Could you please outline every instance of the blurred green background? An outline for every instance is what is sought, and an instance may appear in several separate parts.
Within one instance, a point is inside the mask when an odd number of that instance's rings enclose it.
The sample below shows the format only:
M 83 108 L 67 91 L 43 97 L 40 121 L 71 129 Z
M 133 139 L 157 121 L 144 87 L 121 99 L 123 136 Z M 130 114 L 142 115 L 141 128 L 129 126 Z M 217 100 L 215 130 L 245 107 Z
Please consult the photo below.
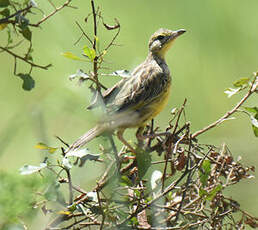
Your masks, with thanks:
M 121 31 L 116 44 L 120 45 L 112 47 L 106 57 L 105 69 L 101 72 L 110 73 L 119 69 L 127 69 L 131 70 L 144 60 L 148 51 L 147 42 L 151 34 L 161 27 L 172 29 L 184 28 L 188 31 L 177 40 L 167 55 L 167 62 L 172 72 L 173 82 L 172 94 L 168 106 L 156 119 L 156 124 L 164 128 L 170 118 L 170 110 L 181 105 L 186 97 L 188 101 L 186 110 L 187 120 L 191 121 L 192 131 L 198 130 L 221 116 L 235 104 L 242 96 L 236 95 L 229 99 L 223 92 L 228 87 L 232 87 L 232 82 L 242 77 L 250 77 L 253 71 L 258 71 L 258 23 L 257 16 L 258 4 L 257 0 L 242 1 L 238 0 L 217 1 L 164 0 L 160 1 L 140 0 L 123 1 L 109 0 L 96 2 L 100 7 L 107 24 L 114 24 L 114 18 L 118 19 L 121 25 Z M 34 61 L 43 65 L 52 63 L 53 67 L 46 71 L 37 69 L 33 70 L 32 75 L 36 81 L 36 87 L 30 92 L 23 91 L 21 87 L 21 80 L 13 75 L 13 58 L 4 53 L 0 53 L 0 92 L 1 96 L 0 103 L 1 112 L 0 127 L 1 138 L 0 143 L 1 170 L 18 173 L 18 168 L 25 164 L 38 164 L 42 157 L 33 146 L 40 141 L 53 146 L 60 145 L 53 135 L 61 136 L 65 141 L 70 143 L 83 133 L 94 125 L 95 114 L 84 109 L 90 100 L 90 90 L 85 86 L 79 87 L 76 83 L 68 80 L 68 76 L 74 73 L 80 68 L 87 72 L 91 68 L 90 64 L 73 61 L 65 58 L 59 54 L 68 51 L 80 56 L 82 52 L 82 47 L 88 43 L 84 40 L 73 46 L 81 34 L 74 21 L 78 21 L 84 28 L 87 33 L 92 34 L 91 20 L 84 26 L 84 18 L 90 11 L 90 1 L 74 1 L 77 10 L 67 8 L 41 25 L 42 29 L 33 29 Z M 254 137 L 248 117 L 243 115 L 237 115 L 237 119 L 226 122 L 219 127 L 200 137 L 199 142 L 220 145 L 225 142 L 235 156 L 242 155 L 244 164 L 253 165 L 258 165 L 258 140 Z M 234 186 L 230 193 L 233 198 L 239 200 L 242 207 L 247 209 L 253 214 L 258 213 L 257 179 Z M 101 47 L 110 39 L 114 32 L 104 30 L 100 25 L 99 38 Z M 51 6 L 47 1 L 37 2 L 46 14 L 51 11 Z M 109 87 L 120 79 L 116 77 L 104 77 L 103 82 Z M 18 63 L 19 72 L 28 70 L 28 66 Z M 256 98 L 252 97 L 247 104 L 258 106 Z M 5 41 L 4 31 L 0 31 L 0 44 Z M 93 183 L 96 179 L 93 174 L 86 177 Z M 94 170 L 98 168 L 92 164 L 88 170 Z

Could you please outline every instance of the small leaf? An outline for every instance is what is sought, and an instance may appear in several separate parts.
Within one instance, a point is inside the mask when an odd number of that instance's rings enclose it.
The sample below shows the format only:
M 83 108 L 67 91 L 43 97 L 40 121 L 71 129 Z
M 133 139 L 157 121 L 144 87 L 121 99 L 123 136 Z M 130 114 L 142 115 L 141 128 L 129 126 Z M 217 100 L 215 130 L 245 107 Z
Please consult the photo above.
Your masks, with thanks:
M 114 25 L 110 25 L 103 22 L 103 24 L 107 30 L 112 30 L 116 29 L 120 27 L 119 21 L 115 18 L 114 21 L 115 19 L 116 24 Z
M 258 113 L 258 107 L 244 107 L 244 109 L 248 112 L 256 114 Z
M 69 151 L 66 155 L 66 157 L 72 157 L 70 156 L 77 157 L 81 160 L 80 161 L 79 167 L 85 166 L 83 165 L 85 164 L 87 160 L 94 161 L 95 161 L 99 160 L 100 154 L 93 154 L 88 151 L 89 150 L 85 148 L 85 149 L 76 150 L 72 151 Z
M 45 163 L 41 163 L 40 166 L 25 165 L 21 168 L 19 170 L 20 174 L 23 175 L 27 175 L 35 173 L 47 167 L 47 164 Z
M 18 13 L 15 17 L 16 22 L 19 24 L 19 28 L 22 30 L 26 29 L 27 27 L 28 29 L 29 21 L 29 20 L 23 16 L 19 13 L 19 15 Z M 19 32 L 21 32 L 20 30 Z
M 0 11 L 0 14 L 4 16 L 4 17 L 8 17 L 10 14 L 10 10 L 7 8 L 3 9 L 5 10 Z
M 78 69 L 76 73 L 69 76 L 69 80 L 74 80 L 75 78 L 79 78 L 81 80 L 86 80 L 90 78 L 90 76 L 86 74 L 80 69 Z
M 29 3 L 31 6 L 37 8 L 38 6 L 38 5 L 34 0 L 30 0 Z
M 93 48 L 89 48 L 89 47 L 85 45 L 83 48 L 83 51 L 86 56 L 91 60 L 92 63 L 94 59 L 96 57 L 96 53 L 94 49 Z
M 1 23 L 0 26 L 0 31 L 4 30 L 8 25 L 8 23 Z
M 202 187 L 205 187 L 207 183 L 210 173 L 211 169 L 211 162 L 208 160 L 204 160 L 201 166 L 201 169 L 199 169 L 199 174 L 200 180 L 202 184 Z
M 58 211 L 57 214 L 62 215 L 67 215 L 67 216 L 71 214 L 71 212 L 69 211 Z
M 233 83 L 234 86 L 237 87 L 242 87 L 247 85 L 250 79 L 248 78 L 242 78 L 238 80 Z
M 99 48 L 99 38 L 96 36 L 94 36 L 96 42 L 96 46 L 98 50 Z
M 120 185 L 123 186 L 133 186 L 133 183 L 132 182 L 127 176 L 123 175 L 122 177 L 121 175 L 120 181 L 121 179 Z
M 217 193 L 221 191 L 223 187 L 220 183 L 219 185 L 216 186 L 212 191 L 208 193 L 206 200 L 210 200 L 209 201 L 213 200 Z
M 174 115 L 177 113 L 178 109 L 175 107 L 176 108 L 172 108 L 170 112 L 173 116 Z
M 256 119 L 257 115 L 256 117 L 252 116 L 250 116 L 252 125 L 256 127 L 257 129 L 258 127 L 258 119 Z
M 207 191 L 202 188 L 200 188 L 199 191 L 199 196 L 202 197 L 206 196 L 208 194 Z
M 137 218 L 136 217 L 132 217 L 130 220 L 131 224 L 135 226 L 137 226 L 139 223 Z
M 239 92 L 241 88 L 240 87 L 235 89 L 233 88 L 229 88 L 224 91 L 224 93 L 228 95 L 228 97 L 230 97 Z
M 98 199 L 97 192 L 87 192 L 87 198 L 92 201 L 97 202 L 98 202 Z
M 85 61 L 84 59 L 80 58 L 77 56 L 70 52 L 64 52 L 66 53 L 61 53 L 61 55 L 67 58 L 74 60 Z
M 252 128 L 255 136 L 258 137 L 258 108 L 256 107 L 244 107 L 244 109 L 248 112 L 249 112 L 250 119 L 252 124 Z
M 11 30 L 9 29 L 7 30 L 8 38 L 7 43 L 8 45 L 13 42 L 13 40 L 11 36 L 12 36 Z
M 125 78 L 127 78 L 131 76 L 130 73 L 130 71 L 126 70 L 116 70 L 118 71 L 114 71 L 114 72 L 108 75 L 113 76 L 119 76 Z
M 157 187 L 159 183 L 157 183 L 161 180 L 162 176 L 162 173 L 158 170 L 154 170 L 151 176 L 151 187 L 153 191 L 156 187 Z
M 31 41 L 32 36 L 32 32 L 30 30 L 28 26 L 26 26 L 26 27 L 19 31 L 23 36 L 23 37 L 29 41 Z
M 0 0 L 0 7 L 7 7 L 9 4 L 10 6 L 10 4 L 9 0 Z
M 19 76 L 23 81 L 22 89 L 23 88 L 25 90 L 29 91 L 35 87 L 35 82 L 33 78 L 28 74 L 27 74 L 20 73 L 16 75 Z
M 53 183 L 51 183 L 48 187 L 44 194 L 43 194 L 45 198 L 49 201 L 58 201 L 59 203 L 65 205 L 63 206 L 67 206 L 63 193 L 60 190 L 60 183 L 56 182 Z
M 230 117 L 228 118 L 223 119 L 218 123 L 220 124 L 224 122 L 229 120 L 233 120 L 237 118 L 233 117 Z
M 175 163 L 176 163 L 176 170 L 180 171 L 183 170 L 187 162 L 187 158 L 184 153 L 183 151 L 182 153 L 180 153 Z
M 35 148 L 43 150 L 48 150 L 48 152 L 52 154 L 53 153 L 59 148 L 56 148 L 50 147 L 43 143 L 37 143 L 39 144 L 35 145 Z
M 250 116 L 252 125 L 252 128 L 255 136 L 258 137 L 258 114 L 257 112 L 256 116 Z
M 137 154 L 136 155 L 136 159 L 138 167 L 138 175 L 141 180 L 146 173 L 149 168 L 150 168 L 151 164 L 151 156 L 149 152 L 145 151 L 144 152 L 141 148 L 137 148 L 136 150 Z
M 70 151 L 66 154 L 66 158 L 67 157 L 73 156 L 81 158 L 85 156 L 90 153 L 85 147 L 84 149 Z
M 63 166 L 67 169 L 71 169 L 72 168 L 72 164 L 71 164 L 69 159 L 67 157 L 63 157 L 62 162 Z

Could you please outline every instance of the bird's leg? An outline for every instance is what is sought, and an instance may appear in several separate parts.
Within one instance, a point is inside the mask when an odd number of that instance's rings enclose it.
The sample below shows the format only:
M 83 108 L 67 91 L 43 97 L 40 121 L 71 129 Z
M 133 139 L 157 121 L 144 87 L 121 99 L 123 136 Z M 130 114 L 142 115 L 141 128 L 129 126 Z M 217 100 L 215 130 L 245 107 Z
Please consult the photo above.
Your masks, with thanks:
M 136 137 L 138 141 L 138 146 L 141 146 L 139 147 L 143 146 L 144 135 L 143 137 L 143 135 L 144 127 L 139 127 L 138 130 L 137 128 Z
M 119 131 L 118 129 L 117 135 L 118 139 L 126 146 L 130 149 L 129 150 L 133 152 L 134 153 L 136 153 L 136 150 L 124 139 L 123 134 L 125 129 L 120 129 Z

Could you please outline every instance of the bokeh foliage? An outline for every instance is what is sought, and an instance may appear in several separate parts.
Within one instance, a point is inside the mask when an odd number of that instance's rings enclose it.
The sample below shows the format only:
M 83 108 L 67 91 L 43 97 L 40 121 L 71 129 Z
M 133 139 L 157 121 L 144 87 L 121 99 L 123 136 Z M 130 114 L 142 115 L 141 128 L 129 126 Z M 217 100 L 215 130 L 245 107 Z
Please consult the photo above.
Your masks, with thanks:
M 150 35 L 159 27 L 176 28 L 185 28 L 189 33 L 177 43 L 169 53 L 167 60 L 173 74 L 173 89 L 170 103 L 164 112 L 158 117 L 157 122 L 164 127 L 168 120 L 168 115 L 171 109 L 181 104 L 184 98 L 188 99 L 188 118 L 193 124 L 193 128 L 197 129 L 216 119 L 235 102 L 238 98 L 227 99 L 223 92 L 233 81 L 242 77 L 249 77 L 250 71 L 257 69 L 258 36 L 256 14 L 258 3 L 254 0 L 246 2 L 232 0 L 223 2 L 202 0 L 197 2 L 176 0 L 152 1 L 129 1 L 122 4 L 114 0 L 99 2 L 105 14 L 113 24 L 113 17 L 119 18 L 122 28 L 118 41 L 122 46 L 115 47 L 107 55 L 107 69 L 102 72 L 111 72 L 118 69 L 131 69 L 144 59 L 147 52 L 147 41 Z M 79 88 L 68 81 L 67 77 L 78 69 L 83 68 L 86 72 L 90 66 L 86 63 L 71 62 L 59 55 L 67 50 L 80 56 L 86 41 L 73 46 L 80 33 L 74 22 L 78 21 L 83 24 L 83 19 L 90 11 L 88 2 L 75 4 L 79 9 L 67 9 L 61 12 L 51 19 L 39 29 L 33 28 L 33 57 L 35 61 L 45 64 L 52 63 L 54 67 L 46 71 L 37 69 L 33 70 L 33 77 L 36 82 L 35 88 L 30 93 L 22 91 L 20 79 L 13 77 L 13 58 L 0 52 L 1 64 L 1 118 L 0 123 L 2 140 L 1 157 L 1 170 L 12 171 L 29 161 L 38 162 L 38 154 L 32 155 L 30 150 L 39 140 L 55 145 L 54 134 L 62 135 L 66 140 L 74 139 L 93 125 L 94 120 L 93 115 L 84 109 L 90 98 L 90 91 L 83 87 Z M 225 141 L 239 154 L 246 153 L 245 161 L 257 162 L 256 154 L 258 146 L 257 141 L 251 131 L 251 125 L 245 119 L 236 121 L 230 121 L 219 129 L 211 132 L 209 137 L 205 137 L 201 140 L 213 140 L 218 143 Z M 257 210 L 255 206 L 257 183 L 247 185 L 249 189 L 237 187 L 234 193 L 243 199 L 243 204 Z M 51 12 L 51 5 L 47 1 L 38 3 L 45 13 Z M 100 32 L 100 45 L 104 45 L 107 38 L 111 35 Z M 116 76 L 102 80 L 109 86 L 118 80 Z M 29 67 L 23 64 L 19 65 L 21 73 L 28 73 Z M 0 43 L 5 42 L 8 35 L 2 30 L 0 38 Z M 26 53 L 27 49 L 22 46 L 18 49 L 22 54 Z M 41 15 L 31 15 L 32 19 L 40 19 Z M 258 103 L 251 99 L 250 104 Z

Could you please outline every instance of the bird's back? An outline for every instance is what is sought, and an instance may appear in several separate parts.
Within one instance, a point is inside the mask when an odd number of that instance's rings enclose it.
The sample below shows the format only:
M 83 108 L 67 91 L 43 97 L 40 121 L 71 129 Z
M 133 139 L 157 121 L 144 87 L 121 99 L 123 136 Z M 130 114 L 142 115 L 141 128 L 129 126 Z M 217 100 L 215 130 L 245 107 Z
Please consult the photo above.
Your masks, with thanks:
M 149 120 L 157 115 L 163 108 L 166 105 L 169 94 L 170 83 L 171 81 L 169 70 L 164 60 L 151 55 L 149 55 L 146 60 L 133 71 L 131 77 L 123 79 L 119 82 L 111 89 L 108 90 L 106 94 L 104 94 L 104 99 L 110 115 L 110 119 L 117 121 L 117 119 L 124 120 L 119 122 L 121 126 L 130 127 L 134 127 L 141 126 Z

